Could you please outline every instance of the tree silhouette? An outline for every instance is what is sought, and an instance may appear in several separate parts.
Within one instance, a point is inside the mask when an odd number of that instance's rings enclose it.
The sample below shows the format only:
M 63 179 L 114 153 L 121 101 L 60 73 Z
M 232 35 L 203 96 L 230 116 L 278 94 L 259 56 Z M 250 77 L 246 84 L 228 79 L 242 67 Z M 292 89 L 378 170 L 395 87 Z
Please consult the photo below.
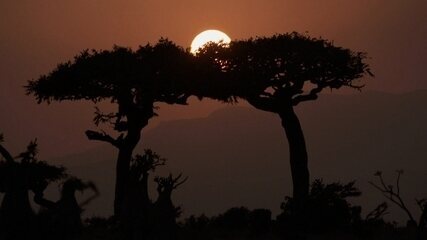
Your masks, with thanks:
M 116 169 L 116 183 L 114 209 L 114 215 L 119 218 L 127 190 L 128 174 L 133 151 L 140 140 L 143 128 L 147 125 L 149 120 L 155 115 L 155 102 L 164 102 L 170 104 L 185 104 L 188 96 L 185 92 L 190 71 L 189 67 L 193 58 L 190 53 L 185 51 L 168 40 L 161 39 L 155 46 L 148 45 L 141 47 L 136 51 L 121 47 L 115 47 L 109 51 L 85 51 L 75 57 L 74 61 L 60 64 L 50 74 L 41 76 L 39 79 L 30 81 L 26 87 L 27 95 L 34 95 L 39 102 L 45 102 L 69 100 L 73 101 L 80 100 L 89 100 L 95 103 L 107 99 L 118 106 L 117 112 L 103 114 L 99 109 L 95 112 L 94 123 L 97 125 L 101 123 L 110 123 L 120 135 L 114 137 L 104 132 L 98 132 L 90 130 L 86 131 L 87 137 L 91 140 L 103 141 L 109 143 L 118 149 L 118 153 Z
M 156 221 L 156 225 L 158 233 L 165 234 L 164 239 L 171 239 L 174 234 L 176 226 L 176 218 L 180 216 L 181 212 L 180 207 L 175 207 L 173 203 L 171 198 L 173 190 L 177 189 L 177 187 L 181 185 L 187 181 L 189 177 L 184 177 L 182 180 L 182 173 L 175 177 L 171 173 L 166 177 L 155 177 L 154 181 L 157 183 L 157 188 L 158 198 L 154 204 L 154 208 Z
M 176 218 L 179 216 L 180 208 L 174 206 L 171 197 L 172 191 L 185 182 L 187 178 L 182 179 L 182 174 L 174 178 L 171 174 L 167 177 L 161 177 L 157 176 L 153 179 L 157 184 L 157 189 L 158 197 L 154 203 L 149 196 L 148 186 L 150 174 L 156 171 L 157 168 L 165 165 L 166 159 L 150 149 L 145 149 L 143 155 L 137 155 L 132 159 L 129 173 L 128 192 L 124 201 L 127 206 L 122 216 L 121 225 L 123 232 L 129 239 L 136 239 L 147 238 L 161 234 L 172 235 L 176 227 Z
M 99 193 L 95 185 L 91 182 L 84 182 L 76 177 L 71 177 L 62 184 L 61 192 L 61 196 L 59 200 L 55 202 L 44 198 L 43 193 L 48 184 L 40 184 L 33 190 L 35 194 L 34 197 L 34 202 L 41 206 L 45 210 L 40 213 L 44 230 L 45 231 L 41 231 L 41 235 L 50 239 L 58 239 L 71 238 L 80 232 L 83 227 L 81 217 L 82 207 L 88 204 L 95 198 L 99 196 Z M 95 193 L 83 201 L 79 203 L 75 196 L 75 192 L 78 191 L 82 192 L 90 188 Z
M 143 206 L 144 209 L 147 209 L 151 203 L 149 196 L 148 189 L 148 184 L 149 176 L 150 172 L 154 172 L 157 167 L 165 165 L 166 159 L 161 157 L 155 152 L 149 149 L 144 150 L 144 155 L 136 155 L 132 160 L 130 170 L 130 179 L 129 183 L 132 190 L 130 191 L 129 200 L 135 202 L 139 205 Z M 136 209 L 132 209 L 133 212 Z
M 354 181 L 344 184 L 337 182 L 326 184 L 320 179 L 316 179 L 311 186 L 307 203 L 305 205 L 307 217 L 304 225 L 298 226 L 299 222 L 294 220 L 296 216 L 295 212 L 296 208 L 292 205 L 296 204 L 293 198 L 287 197 L 280 208 L 284 211 L 278 216 L 278 220 L 286 224 L 284 225 L 294 225 L 293 230 L 303 227 L 302 231 L 319 232 L 324 232 L 347 229 L 352 225 L 361 220 L 360 214 L 361 210 L 361 206 L 352 206 L 348 199 L 351 197 L 358 197 L 362 194 L 354 185 Z
M 288 140 L 290 155 L 290 161 L 293 184 L 293 196 L 296 202 L 303 203 L 307 198 L 309 190 L 309 174 L 307 150 L 302 128 L 293 107 L 302 102 L 317 99 L 320 92 L 325 89 L 338 89 L 344 86 L 360 90 L 364 85 L 358 85 L 353 81 L 367 74 L 372 75 L 368 66 L 364 61 L 366 57 L 364 53 L 356 52 L 343 48 L 334 46 L 332 42 L 295 33 L 288 33 L 279 35 L 232 42 L 228 45 L 209 44 L 199 51 L 197 57 L 203 77 L 197 94 L 201 97 L 210 97 L 227 101 L 232 101 L 239 97 L 245 99 L 253 106 L 258 109 L 278 114 Z
M 161 157 L 155 152 L 149 149 L 146 149 L 143 155 L 136 155 L 132 160 L 129 174 L 128 193 L 124 201 L 127 206 L 126 210 L 123 214 L 122 220 L 125 221 L 126 232 L 135 236 L 135 238 L 139 234 L 146 237 L 152 229 L 154 224 L 153 221 L 153 203 L 149 196 L 148 184 L 150 173 L 155 171 L 157 167 L 165 165 L 166 159 Z
M 0 141 L 0 150 L 1 156 L 5 159 L 0 161 L 0 190 L 4 195 L 0 208 L 0 238 L 5 236 L 4 234 L 11 236 L 16 236 L 20 234 L 27 234 L 31 227 L 34 216 L 34 213 L 30 205 L 28 195 L 30 190 L 34 191 L 41 182 L 46 185 L 52 182 L 59 180 L 65 176 L 65 169 L 61 167 L 52 166 L 43 161 L 38 160 L 36 156 L 38 152 L 36 139 L 27 145 L 27 150 L 16 157 L 19 161 L 16 161 Z M 24 237 L 24 235 L 19 236 Z

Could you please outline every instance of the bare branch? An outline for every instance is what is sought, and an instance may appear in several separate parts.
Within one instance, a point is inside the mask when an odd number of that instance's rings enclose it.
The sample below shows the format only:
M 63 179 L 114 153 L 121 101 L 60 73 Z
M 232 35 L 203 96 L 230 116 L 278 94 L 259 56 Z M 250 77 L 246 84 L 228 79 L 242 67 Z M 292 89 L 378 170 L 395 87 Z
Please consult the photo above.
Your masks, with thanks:
M 381 174 L 374 174 L 379 178 L 381 185 L 381 186 L 378 185 L 370 181 L 369 183 L 377 189 L 389 200 L 401 208 L 406 213 L 409 218 L 411 222 L 417 223 L 414 218 L 412 214 L 407 207 L 400 194 L 400 177 L 402 173 L 402 171 L 397 171 L 398 174 L 396 182 L 396 191 L 394 190 L 392 185 L 387 185 L 384 180 Z
M 399 170 L 397 171 L 398 175 L 396 181 L 397 195 L 400 195 L 400 180 L 401 174 L 404 172 L 401 170 Z
M 186 182 L 188 180 L 188 176 L 183 179 L 184 180 L 179 181 L 182 176 L 182 173 L 181 173 L 176 177 L 174 178 L 172 174 L 170 173 L 168 177 L 155 177 L 154 181 L 158 184 L 158 190 L 167 189 L 170 191 L 177 188 L 179 186 Z
M 386 202 L 384 202 L 379 205 L 373 210 L 366 215 L 365 220 L 378 220 L 382 218 L 385 215 L 389 214 L 389 212 L 387 212 L 388 206 Z
M 186 182 L 188 180 L 188 176 L 183 179 L 182 181 L 178 182 L 178 181 L 182 176 L 182 172 L 179 176 L 174 179 L 174 182 L 173 189 L 175 189 L 179 186 Z
M 96 199 L 100 195 L 98 190 L 96 186 L 93 182 L 89 182 L 86 184 L 88 188 L 92 189 L 93 193 L 92 196 L 89 197 L 85 200 L 79 203 L 79 207 L 82 208 L 84 206 L 88 205 L 92 200 Z

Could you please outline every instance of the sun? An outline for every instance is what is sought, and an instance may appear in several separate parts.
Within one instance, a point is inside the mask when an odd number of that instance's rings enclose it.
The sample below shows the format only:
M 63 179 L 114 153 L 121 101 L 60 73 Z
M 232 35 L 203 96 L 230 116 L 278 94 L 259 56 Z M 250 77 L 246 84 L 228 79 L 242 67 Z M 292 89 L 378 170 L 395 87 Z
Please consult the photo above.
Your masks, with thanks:
M 198 34 L 193 40 L 191 44 L 191 53 L 196 54 L 199 48 L 203 47 L 206 44 L 210 42 L 218 43 L 223 42 L 221 43 L 227 44 L 231 42 L 231 40 L 229 36 L 223 32 L 222 32 L 218 30 L 207 30 Z

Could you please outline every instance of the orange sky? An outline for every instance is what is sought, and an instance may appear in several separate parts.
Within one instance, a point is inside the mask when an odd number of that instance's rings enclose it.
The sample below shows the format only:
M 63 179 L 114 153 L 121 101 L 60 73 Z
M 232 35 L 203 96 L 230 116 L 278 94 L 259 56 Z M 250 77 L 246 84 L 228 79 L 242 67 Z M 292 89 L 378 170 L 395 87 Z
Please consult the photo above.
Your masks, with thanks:
M 6 133 L 17 129 L 24 128 L 20 137 L 27 139 L 34 135 L 39 136 L 40 132 L 25 129 L 29 118 L 40 127 L 48 121 L 61 121 L 61 116 L 80 114 L 82 110 L 73 104 L 56 107 L 36 106 L 34 99 L 25 96 L 22 87 L 27 81 L 51 70 L 57 63 L 69 60 L 82 49 L 93 48 L 111 48 L 113 44 L 133 47 L 150 42 L 154 42 L 162 36 L 167 37 L 184 47 L 189 47 L 192 39 L 196 34 L 206 29 L 214 28 L 224 31 L 233 39 L 261 36 L 292 31 L 307 32 L 312 36 L 320 36 L 332 40 L 339 45 L 359 51 L 366 51 L 371 58 L 370 62 L 376 78 L 366 81 L 366 90 L 376 90 L 392 92 L 402 92 L 427 88 L 427 82 L 424 73 L 427 62 L 427 0 L 363 0 L 353 1 L 331 0 L 314 1 L 304 0 L 219 0 L 213 1 L 179 0 L 126 0 L 122 1 L 108 0 L 26 0 L 12 1 L 2 0 L 0 4 L 0 111 L 4 120 L 0 124 L 0 130 Z M 90 105 L 86 112 L 89 125 L 92 109 Z M 210 103 L 209 108 L 213 109 L 214 105 Z M 196 113 L 206 114 L 201 110 Z M 51 111 L 58 111 L 57 115 Z
M 110 48 L 114 44 L 136 47 L 149 41 L 154 42 L 161 36 L 167 37 L 184 47 L 189 47 L 192 39 L 198 32 L 211 28 L 216 28 L 225 32 L 233 39 L 267 35 L 291 31 L 308 32 L 312 35 L 334 40 L 337 44 L 357 50 L 367 51 L 372 58 L 373 69 L 378 77 L 368 84 L 368 88 L 389 91 L 404 91 L 427 87 L 427 83 L 420 77 L 427 62 L 427 49 L 425 42 L 427 35 L 427 2 L 423 0 L 368 0 L 350 1 L 332 0 L 318 1 L 274 0 L 227 0 L 207 1 L 185 0 L 176 1 L 138 0 L 115 1 L 111 0 L 43 0 L 39 1 L 27 0 L 0 2 L 0 67 L 2 87 L 6 81 L 14 88 L 24 84 L 26 80 L 48 71 L 59 62 L 68 60 L 82 49 L 91 48 Z

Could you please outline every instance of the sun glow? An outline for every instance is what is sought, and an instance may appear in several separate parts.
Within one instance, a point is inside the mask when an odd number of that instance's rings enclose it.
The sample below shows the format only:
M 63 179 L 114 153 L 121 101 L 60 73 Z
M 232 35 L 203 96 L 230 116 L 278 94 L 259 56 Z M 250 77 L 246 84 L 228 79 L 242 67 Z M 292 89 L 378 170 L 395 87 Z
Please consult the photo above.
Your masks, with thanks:
M 193 40 L 191 44 L 191 53 L 196 54 L 199 48 L 203 47 L 206 44 L 210 42 L 227 44 L 231 42 L 231 40 L 229 36 L 223 32 L 216 30 L 207 30 L 198 34 Z

